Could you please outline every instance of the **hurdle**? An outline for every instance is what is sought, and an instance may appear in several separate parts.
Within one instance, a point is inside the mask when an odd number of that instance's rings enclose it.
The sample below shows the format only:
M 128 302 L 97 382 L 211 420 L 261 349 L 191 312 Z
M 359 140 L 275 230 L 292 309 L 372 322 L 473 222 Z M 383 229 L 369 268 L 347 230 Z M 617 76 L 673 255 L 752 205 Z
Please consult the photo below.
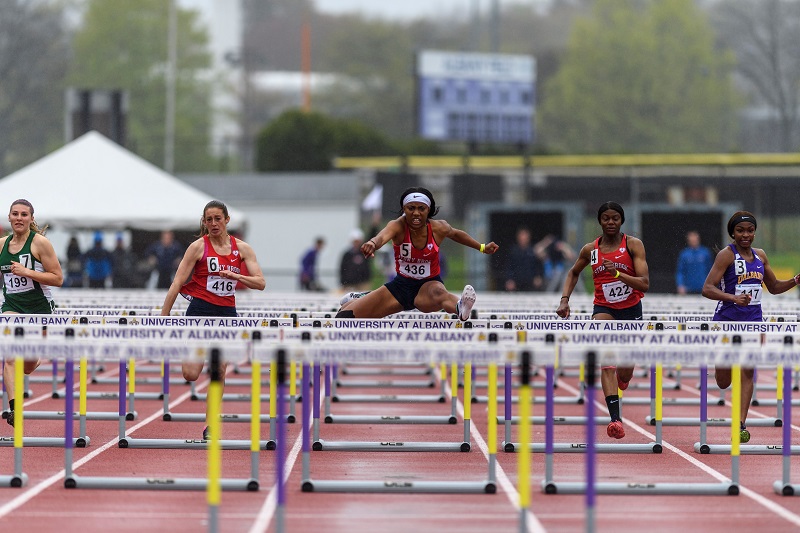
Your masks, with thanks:
M 28 480 L 28 475 L 23 472 L 22 468 L 24 440 L 23 436 L 24 420 L 24 403 L 22 400 L 18 406 L 19 420 L 17 424 L 15 419 L 13 442 L 14 450 L 14 473 L 10 475 L 0 475 L 0 486 L 5 486 L 17 488 L 25 486 Z M 15 386 L 18 390 L 22 390 L 24 386 L 24 358 L 16 355 L 15 360 Z
M 791 436 L 791 424 L 788 423 L 783 426 L 782 433 L 782 478 L 773 483 L 774 493 L 785 496 L 795 496 L 800 495 L 800 485 L 791 483 L 791 457 L 792 453 Z M 792 382 L 792 367 L 787 365 L 783 367 L 782 386 L 784 395 L 790 398 L 791 394 L 794 389 Z M 783 418 L 788 421 L 791 421 L 792 403 L 788 401 L 783 403 Z
M 731 403 L 736 409 L 735 417 L 736 433 L 732 438 L 732 444 L 709 444 L 706 440 L 705 427 L 701 425 L 700 441 L 694 444 L 694 451 L 703 454 L 728 454 L 734 447 L 738 448 L 738 453 L 745 455 L 782 455 L 786 453 L 793 455 L 800 455 L 800 446 L 791 446 L 786 450 L 782 444 L 739 444 L 739 428 L 740 417 L 737 409 L 740 404 L 741 393 L 740 388 L 732 386 Z M 790 335 L 786 335 L 776 338 L 770 334 L 766 334 L 768 339 L 773 338 L 782 344 L 782 348 L 776 349 L 769 344 L 765 345 L 763 353 L 750 357 L 756 364 L 765 359 L 771 358 L 777 360 L 788 358 L 793 359 L 794 338 Z M 785 387 L 777 387 L 778 404 L 783 406 L 785 419 L 785 404 L 792 404 L 791 392 L 784 402 Z M 787 376 L 785 376 L 786 369 L 779 365 L 779 382 L 783 383 Z M 791 426 L 791 419 L 789 418 L 784 426 Z M 748 425 L 756 426 L 752 421 L 748 421 Z M 735 421 L 732 418 L 731 424 L 732 428 Z M 705 376 L 701 374 L 701 381 Z M 772 343 L 772 339 L 767 342 Z M 703 416 L 701 411 L 701 421 Z
M 218 477 L 219 462 L 218 458 L 219 450 L 224 449 L 223 441 L 219 440 L 219 415 L 210 418 L 211 441 L 202 441 L 204 448 L 209 450 L 210 461 L 209 478 L 159 478 L 112 476 L 79 476 L 74 473 L 71 442 L 72 421 L 67 419 L 65 429 L 65 488 L 140 490 L 208 490 L 212 481 L 218 485 L 219 490 L 234 491 L 259 491 L 258 470 L 258 455 L 260 448 L 255 431 L 251 435 L 251 477 L 239 479 L 235 478 L 222 479 Z M 208 356 L 212 370 L 212 390 L 209 396 L 209 411 L 214 415 L 218 415 L 221 401 L 221 388 L 219 384 L 219 368 L 222 356 L 221 349 L 215 347 L 209 348 L 200 346 L 188 347 L 184 343 L 183 357 L 201 353 Z M 176 351 L 181 350 L 180 346 L 143 347 L 129 344 L 115 350 L 104 348 L 105 353 L 116 351 L 120 356 L 120 364 L 124 366 L 125 360 L 145 352 L 151 357 L 160 350 L 162 357 L 174 357 Z M 72 398 L 67 396 L 68 412 L 72 407 Z M 67 373 L 67 380 L 70 380 L 71 373 Z M 256 386 L 260 386 L 260 381 L 256 380 Z M 73 363 L 68 359 L 68 366 Z M 120 416 L 124 429 L 124 422 Z M 124 397 L 122 403 L 124 408 Z
M 592 521 L 594 512 L 593 503 L 595 494 L 635 495 L 739 495 L 739 464 L 737 451 L 731 452 L 731 465 L 732 473 L 730 482 L 656 483 L 596 482 L 596 473 L 595 426 L 594 422 L 595 368 L 598 362 L 608 365 L 630 364 L 629 355 L 637 359 L 646 357 L 647 349 L 636 350 L 620 346 L 599 354 L 591 349 L 585 352 L 585 357 L 587 372 L 587 402 L 586 411 L 588 422 L 586 428 L 586 482 L 563 482 L 554 480 L 552 464 L 546 467 L 546 475 L 542 483 L 542 489 L 545 494 L 585 494 L 587 498 L 587 520 Z M 657 381 L 663 373 L 662 359 L 669 355 L 683 358 L 690 355 L 683 351 L 658 349 L 654 352 L 648 363 L 656 365 Z M 693 355 L 699 360 L 706 354 L 697 353 Z M 658 432 L 656 440 L 661 440 Z M 740 356 L 739 352 L 731 355 Z M 738 437 L 738 423 L 736 428 Z M 627 349 L 629 353 L 622 352 Z
M 496 447 L 496 427 L 495 416 L 488 416 L 488 428 L 490 456 L 487 479 L 480 481 L 455 481 L 449 480 L 435 481 L 353 480 L 313 480 L 310 475 L 310 457 L 312 448 L 311 405 L 303 401 L 302 450 L 302 481 L 301 488 L 303 492 L 374 493 L 420 493 L 493 494 L 497 492 L 495 479 L 496 459 L 493 452 Z M 302 395 L 310 398 L 310 387 L 311 361 L 318 365 L 347 360 L 370 360 L 375 361 L 405 359 L 435 358 L 455 364 L 473 364 L 473 360 L 481 359 L 489 365 L 489 371 L 496 376 L 496 362 L 517 353 L 494 346 L 488 348 L 448 350 L 444 348 L 432 350 L 430 344 L 418 346 L 404 344 L 403 347 L 386 347 L 378 345 L 362 345 L 357 348 L 301 347 L 295 350 L 293 356 L 302 359 L 303 368 Z M 397 447 L 387 446 L 382 451 L 404 451 Z M 319 409 L 319 395 L 315 392 L 314 408 Z M 319 370 L 313 372 L 316 386 L 319 379 Z M 469 416 L 468 402 L 464 403 L 466 420 Z M 465 372 L 465 379 L 469 379 L 471 372 Z M 450 391 L 454 396 L 457 390 Z

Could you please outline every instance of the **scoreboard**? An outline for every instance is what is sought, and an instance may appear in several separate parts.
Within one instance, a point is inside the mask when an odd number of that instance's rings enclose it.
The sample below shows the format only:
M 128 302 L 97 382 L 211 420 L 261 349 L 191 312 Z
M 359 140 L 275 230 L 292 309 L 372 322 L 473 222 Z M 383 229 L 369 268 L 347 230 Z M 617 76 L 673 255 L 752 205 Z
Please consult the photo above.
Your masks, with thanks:
M 417 133 L 423 138 L 438 141 L 464 141 L 468 142 L 530 144 L 534 139 L 534 126 L 536 65 L 533 56 L 518 55 L 451 52 L 427 50 L 418 52 L 416 60 Z

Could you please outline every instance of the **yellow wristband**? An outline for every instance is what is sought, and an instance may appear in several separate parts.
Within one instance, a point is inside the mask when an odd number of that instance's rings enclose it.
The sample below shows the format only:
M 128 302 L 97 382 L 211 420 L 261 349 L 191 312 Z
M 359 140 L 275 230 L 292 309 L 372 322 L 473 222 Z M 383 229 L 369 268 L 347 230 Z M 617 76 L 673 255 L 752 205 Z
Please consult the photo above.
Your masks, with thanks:
M 616 274 L 615 272 L 614 278 L 618 278 L 620 275 L 620 271 L 618 270 L 616 270 Z
M 481 253 L 485 253 L 485 244 L 482 243 L 480 246 L 479 250 Z

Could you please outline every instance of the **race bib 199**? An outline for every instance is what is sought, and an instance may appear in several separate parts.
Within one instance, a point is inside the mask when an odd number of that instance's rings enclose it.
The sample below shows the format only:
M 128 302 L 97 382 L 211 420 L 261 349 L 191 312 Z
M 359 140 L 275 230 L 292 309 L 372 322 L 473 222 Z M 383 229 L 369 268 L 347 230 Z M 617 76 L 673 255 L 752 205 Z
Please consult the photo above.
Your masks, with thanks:
M 34 289 L 34 283 L 32 279 L 24 276 L 19 276 L 12 273 L 4 273 L 4 281 L 7 294 L 13 294 L 26 292 Z

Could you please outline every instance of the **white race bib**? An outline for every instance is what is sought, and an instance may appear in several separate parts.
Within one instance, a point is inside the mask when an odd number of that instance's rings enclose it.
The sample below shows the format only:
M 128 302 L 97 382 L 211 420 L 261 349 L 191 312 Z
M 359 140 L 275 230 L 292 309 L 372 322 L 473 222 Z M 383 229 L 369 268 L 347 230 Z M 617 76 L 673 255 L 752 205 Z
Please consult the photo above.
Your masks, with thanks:
M 218 276 L 208 276 L 206 289 L 213 294 L 220 296 L 233 296 L 235 293 L 236 280 L 225 278 Z
M 10 273 L 4 273 L 4 281 L 7 294 L 14 294 L 27 292 L 34 289 L 34 283 L 32 279 L 24 276 L 19 276 L 9 272 Z
M 608 303 L 617 303 L 625 300 L 632 294 L 633 289 L 622 281 L 616 281 L 608 283 L 603 283 L 602 288 L 605 299 Z
M 744 294 L 750 295 L 751 299 L 748 305 L 760 305 L 763 291 L 762 286 L 757 284 L 737 284 L 735 287 L 735 295 Z
M 418 279 L 422 279 L 430 277 L 431 268 L 431 264 L 427 262 L 423 263 L 410 263 L 400 260 L 399 265 L 400 273 L 407 277 Z

